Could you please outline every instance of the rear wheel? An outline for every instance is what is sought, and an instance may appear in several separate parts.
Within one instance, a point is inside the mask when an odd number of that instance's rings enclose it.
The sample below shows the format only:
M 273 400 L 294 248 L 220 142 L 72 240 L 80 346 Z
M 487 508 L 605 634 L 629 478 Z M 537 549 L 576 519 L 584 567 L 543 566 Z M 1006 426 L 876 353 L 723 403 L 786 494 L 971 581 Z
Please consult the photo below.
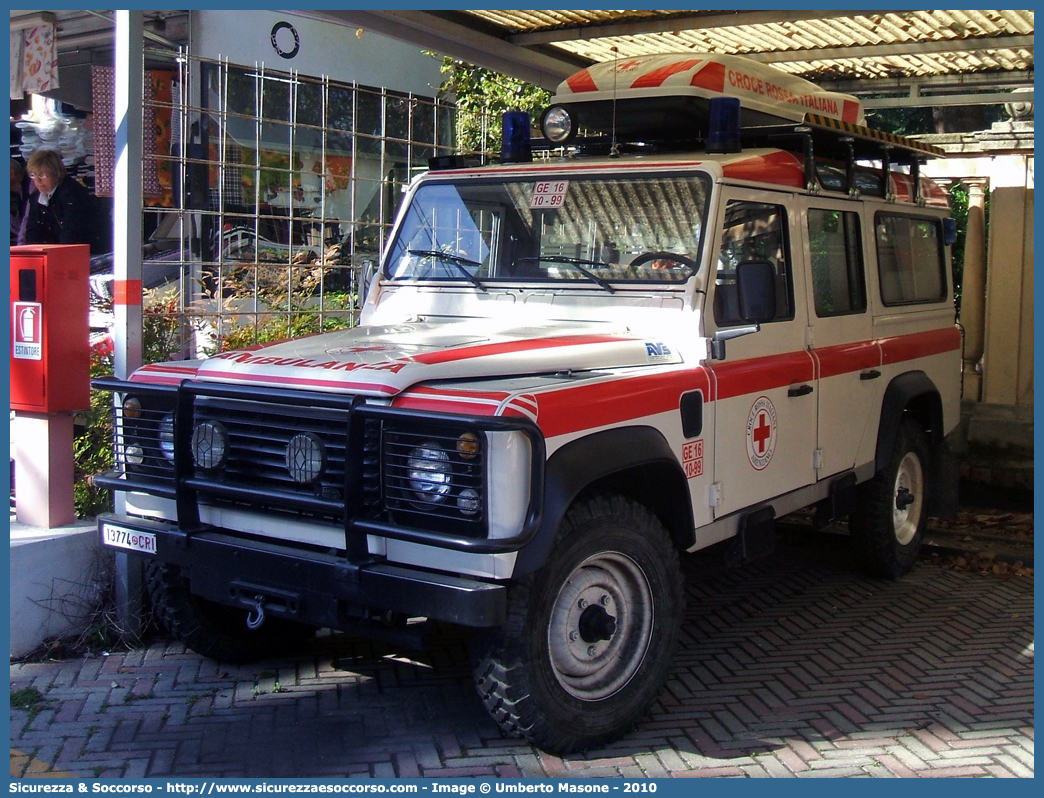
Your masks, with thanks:
M 889 465 L 859 488 L 856 510 L 850 518 L 852 537 L 865 568 L 872 575 L 895 579 L 909 571 L 916 560 L 922 543 L 927 511 L 928 448 L 921 427 L 912 419 L 905 419 L 900 426 Z
M 151 561 L 146 570 L 146 584 L 153 608 L 161 625 L 174 637 L 199 654 L 225 663 L 242 664 L 291 653 L 316 633 L 314 627 L 278 618 L 267 619 L 258 629 L 247 628 L 247 611 L 222 605 L 192 594 L 178 567 Z
M 505 733 L 524 737 L 548 752 L 563 754 L 601 745 L 626 733 L 649 710 L 669 673 L 684 603 L 678 554 L 663 526 L 646 508 L 621 496 L 599 497 L 578 504 L 568 513 L 546 566 L 511 588 L 506 626 L 480 643 L 475 666 L 476 685 L 484 704 Z

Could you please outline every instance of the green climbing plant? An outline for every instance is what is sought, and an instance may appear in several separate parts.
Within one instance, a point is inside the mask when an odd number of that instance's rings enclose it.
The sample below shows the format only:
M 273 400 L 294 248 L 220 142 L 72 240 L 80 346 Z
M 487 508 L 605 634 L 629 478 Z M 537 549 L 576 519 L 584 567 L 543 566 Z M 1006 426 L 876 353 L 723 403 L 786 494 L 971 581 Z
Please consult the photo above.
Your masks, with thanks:
M 439 88 L 439 96 L 451 98 L 456 102 L 456 138 L 459 148 L 466 152 L 497 152 L 501 145 L 501 115 L 507 111 L 524 111 L 529 113 L 535 122 L 550 100 L 551 93 L 533 84 L 445 56 L 441 69 L 444 79 Z

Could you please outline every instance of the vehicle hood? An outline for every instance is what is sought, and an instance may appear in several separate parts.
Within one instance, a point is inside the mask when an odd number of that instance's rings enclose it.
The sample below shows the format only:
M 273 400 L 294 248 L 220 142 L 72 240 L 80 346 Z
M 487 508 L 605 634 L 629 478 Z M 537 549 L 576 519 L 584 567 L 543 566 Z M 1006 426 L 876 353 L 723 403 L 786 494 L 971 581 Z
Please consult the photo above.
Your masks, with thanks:
M 360 327 L 256 348 L 219 354 L 199 363 L 195 379 L 321 391 L 348 391 L 365 395 L 393 397 L 415 384 L 443 380 L 455 380 L 657 365 L 682 361 L 679 355 L 663 342 L 645 338 L 619 325 L 557 322 L 552 326 L 497 325 L 492 319 L 475 321 L 406 323 L 392 326 Z

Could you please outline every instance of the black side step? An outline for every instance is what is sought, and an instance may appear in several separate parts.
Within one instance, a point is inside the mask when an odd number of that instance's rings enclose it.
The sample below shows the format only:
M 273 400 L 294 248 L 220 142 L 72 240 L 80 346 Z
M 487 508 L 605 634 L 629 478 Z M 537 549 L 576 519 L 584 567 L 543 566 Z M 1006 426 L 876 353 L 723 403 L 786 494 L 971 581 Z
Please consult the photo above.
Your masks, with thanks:
M 856 476 L 854 472 L 849 472 L 831 480 L 828 496 L 816 504 L 813 519 L 813 530 L 820 531 L 830 523 L 848 516 L 855 509 L 856 485 Z
M 770 554 L 776 549 L 776 538 L 775 512 L 773 507 L 767 506 L 743 516 L 738 533 L 723 554 L 723 560 L 726 566 L 731 567 L 754 561 Z

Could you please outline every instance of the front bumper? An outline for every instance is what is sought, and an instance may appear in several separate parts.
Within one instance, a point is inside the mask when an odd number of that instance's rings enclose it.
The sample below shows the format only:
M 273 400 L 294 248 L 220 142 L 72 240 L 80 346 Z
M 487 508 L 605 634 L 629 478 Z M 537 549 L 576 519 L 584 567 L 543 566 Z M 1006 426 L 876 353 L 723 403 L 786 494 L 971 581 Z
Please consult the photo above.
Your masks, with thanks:
M 191 593 L 222 604 L 251 610 L 262 596 L 267 614 L 320 627 L 348 628 L 352 622 L 369 614 L 389 611 L 472 627 L 489 627 L 503 624 L 506 617 L 506 586 L 391 564 L 378 560 L 355 564 L 342 556 L 248 538 L 212 526 L 188 534 L 172 523 L 108 514 L 98 517 L 99 534 L 106 548 L 126 553 L 126 548 L 105 543 L 105 526 L 155 536 L 155 555 L 141 554 L 178 567 L 189 580 Z

